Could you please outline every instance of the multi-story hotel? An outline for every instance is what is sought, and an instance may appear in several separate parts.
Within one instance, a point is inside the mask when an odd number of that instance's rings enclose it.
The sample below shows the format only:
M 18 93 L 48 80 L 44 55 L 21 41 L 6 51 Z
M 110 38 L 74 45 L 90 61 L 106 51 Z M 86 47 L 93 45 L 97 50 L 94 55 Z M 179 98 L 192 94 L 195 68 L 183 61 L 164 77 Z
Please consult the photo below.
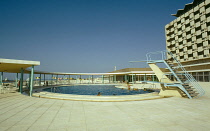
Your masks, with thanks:
M 192 73 L 193 76 L 199 81 L 201 81 L 210 82 L 210 0 L 194 0 L 193 2 L 185 5 L 184 9 L 182 9 L 178 10 L 176 14 L 173 14 L 173 16 L 177 17 L 177 18 L 165 26 L 166 38 L 166 49 L 171 52 L 172 52 L 185 68 L 187 70 Z M 167 59 L 172 61 L 175 62 L 170 55 L 169 56 L 168 54 Z

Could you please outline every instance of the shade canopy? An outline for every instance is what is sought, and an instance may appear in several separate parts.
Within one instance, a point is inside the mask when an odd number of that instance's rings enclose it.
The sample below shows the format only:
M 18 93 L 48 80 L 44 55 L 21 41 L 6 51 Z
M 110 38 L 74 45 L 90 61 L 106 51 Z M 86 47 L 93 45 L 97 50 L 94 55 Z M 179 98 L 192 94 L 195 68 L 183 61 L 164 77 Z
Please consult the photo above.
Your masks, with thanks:
M 31 67 L 33 65 L 35 66 L 40 65 L 40 61 L 33 61 L 23 60 L 7 59 L 0 58 L 0 72 L 4 72 L 15 73 L 19 73 L 21 72 L 21 68 L 23 68 L 25 70 L 27 68 Z

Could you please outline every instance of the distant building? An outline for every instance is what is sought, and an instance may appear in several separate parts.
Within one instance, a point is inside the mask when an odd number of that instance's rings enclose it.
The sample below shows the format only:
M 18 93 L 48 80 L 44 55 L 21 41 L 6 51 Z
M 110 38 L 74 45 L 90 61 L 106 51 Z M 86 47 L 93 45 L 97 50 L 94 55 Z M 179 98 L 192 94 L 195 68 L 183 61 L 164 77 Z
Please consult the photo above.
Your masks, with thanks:
M 166 38 L 166 48 L 167 50 L 172 52 L 185 68 L 186 70 L 190 71 L 195 78 L 199 81 L 203 81 L 208 82 L 210 81 L 210 0 L 195 0 L 191 3 L 185 5 L 184 9 L 182 9 L 178 10 L 176 14 L 172 15 L 177 17 L 177 18 L 165 26 Z M 168 54 L 167 59 L 172 61 L 174 62 L 172 58 Z
M 116 75 L 116 78 L 112 78 L 117 80 L 115 81 L 121 82 L 125 81 L 129 82 L 144 81 L 158 81 L 157 77 L 156 76 L 152 70 L 150 69 L 152 68 L 126 68 L 118 70 L 111 72 L 108 73 L 121 73 L 120 75 Z M 167 69 L 161 68 L 161 70 L 165 72 L 166 70 Z

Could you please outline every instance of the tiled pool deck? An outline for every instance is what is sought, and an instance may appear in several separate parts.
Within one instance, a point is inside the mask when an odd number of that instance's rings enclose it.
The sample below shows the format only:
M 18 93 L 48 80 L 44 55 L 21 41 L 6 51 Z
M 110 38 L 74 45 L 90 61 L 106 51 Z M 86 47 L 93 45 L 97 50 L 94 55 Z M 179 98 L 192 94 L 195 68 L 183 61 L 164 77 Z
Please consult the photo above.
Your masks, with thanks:
M 203 87 L 206 92 L 205 96 L 198 99 L 189 100 L 191 99 L 173 97 L 160 99 L 139 101 L 115 102 L 97 102 L 77 101 L 63 100 L 39 98 L 25 96 L 18 93 L 14 93 L 0 94 L 0 131 L 8 130 L 9 131 L 36 131 L 56 130 L 63 131 L 127 131 L 146 131 L 155 130 L 162 131 L 166 130 L 175 131 L 196 131 L 200 130 L 205 131 L 210 131 L 210 83 L 202 83 Z

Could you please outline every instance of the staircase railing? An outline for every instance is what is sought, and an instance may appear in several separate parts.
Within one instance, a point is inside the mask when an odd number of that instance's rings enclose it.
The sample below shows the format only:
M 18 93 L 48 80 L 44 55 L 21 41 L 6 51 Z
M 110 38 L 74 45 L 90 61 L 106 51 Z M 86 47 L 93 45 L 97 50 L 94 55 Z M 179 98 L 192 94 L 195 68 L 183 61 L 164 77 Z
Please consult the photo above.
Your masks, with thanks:
M 181 74 L 175 72 L 172 68 L 166 61 L 167 57 L 166 59 L 166 54 L 170 55 L 173 59 L 177 65 L 177 66 L 173 68 L 179 69 L 180 67 L 182 73 L 185 77 L 187 80 L 199 94 L 198 93 L 197 97 L 203 96 L 205 93 L 205 92 L 193 76 L 190 74 L 188 72 L 171 52 L 167 51 L 159 51 L 155 52 L 151 52 L 146 54 L 147 59 L 147 63 L 156 62 L 154 63 L 162 62 L 160 63 L 165 63 L 165 64 L 170 71 L 177 80 L 178 82 L 179 80 L 180 84 L 184 84 L 185 82 L 182 81 L 178 76 L 178 74 Z M 161 58 L 159 59 L 152 59 L 151 55 L 159 55 L 157 54 L 161 54 Z M 186 91 L 185 89 L 184 92 Z
M 202 96 L 206 93 L 205 92 L 194 77 L 190 74 L 188 72 L 177 59 L 171 52 L 167 51 L 168 54 L 171 55 L 171 56 L 175 61 L 177 65 L 177 67 L 181 69 L 181 72 L 185 72 L 183 74 L 187 79 L 189 82 L 197 91 L 199 93 L 198 96 Z

